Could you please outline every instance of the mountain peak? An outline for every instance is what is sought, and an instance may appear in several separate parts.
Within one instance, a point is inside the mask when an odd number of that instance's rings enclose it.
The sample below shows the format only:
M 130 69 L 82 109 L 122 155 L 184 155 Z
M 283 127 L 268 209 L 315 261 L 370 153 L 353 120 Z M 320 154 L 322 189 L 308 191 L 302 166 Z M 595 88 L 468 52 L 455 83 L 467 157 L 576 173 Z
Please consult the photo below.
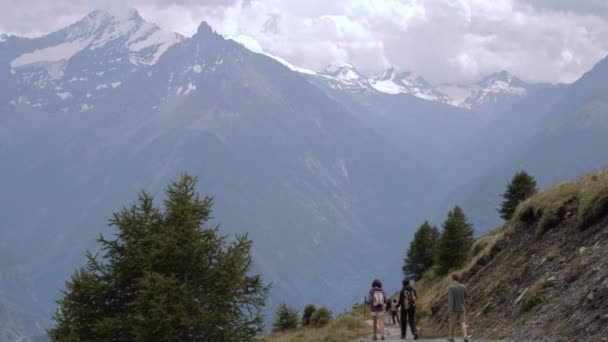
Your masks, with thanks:
M 8 40 L 9 36 L 5 34 L 0 34 L 0 42 L 4 42 L 4 41 Z
M 140 21 L 144 21 L 137 10 L 133 8 L 125 8 L 121 9 L 115 8 L 109 9 L 101 9 L 95 10 L 91 12 L 86 17 L 93 20 L 111 20 L 117 22 L 132 21 L 130 20 Z
M 481 79 L 477 84 L 481 86 L 486 86 L 498 81 L 503 82 L 509 84 L 515 84 L 518 86 L 526 86 L 525 82 L 522 81 L 505 70 L 501 70 L 501 71 L 493 73 Z
M 182 40 L 182 36 L 175 33 L 163 30 L 156 25 L 148 22 L 142 18 L 136 9 L 100 9 L 91 12 L 80 20 L 58 31 L 39 38 L 43 40 L 50 36 L 54 45 L 43 45 L 19 56 L 10 63 L 12 68 L 35 64 L 44 63 L 66 62 L 81 51 L 92 51 L 103 48 L 107 50 L 103 53 L 106 57 L 113 56 L 112 63 L 119 61 L 127 61 L 135 65 L 151 65 L 156 63 L 159 58 L 169 47 Z
M 66 39 L 70 41 L 90 38 L 93 39 L 103 37 L 112 40 L 118 37 L 132 33 L 142 27 L 148 30 L 155 29 L 159 29 L 156 25 L 148 23 L 140 16 L 138 11 L 134 9 L 99 9 L 91 12 L 79 21 L 71 25 L 60 31 L 66 33 Z
M 333 77 L 337 79 L 344 80 L 352 80 L 362 78 L 355 66 L 349 63 L 333 63 L 329 64 L 321 74 Z
M 215 32 L 212 28 L 206 21 L 202 21 L 197 30 L 197 34 L 212 34 Z
M 392 80 L 396 78 L 397 76 L 397 70 L 392 66 L 391 66 L 385 70 L 378 78 L 380 80 Z

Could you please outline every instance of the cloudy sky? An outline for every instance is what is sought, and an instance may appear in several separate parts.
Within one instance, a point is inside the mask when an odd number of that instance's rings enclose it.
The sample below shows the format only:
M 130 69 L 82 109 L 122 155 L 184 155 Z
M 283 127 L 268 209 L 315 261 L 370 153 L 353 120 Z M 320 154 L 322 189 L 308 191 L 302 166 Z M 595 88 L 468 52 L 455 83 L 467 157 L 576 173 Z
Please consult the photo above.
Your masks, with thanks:
M 602 0 L 0 0 L 0 32 L 31 36 L 47 33 L 73 22 L 95 8 L 118 10 L 128 6 L 138 9 L 144 18 L 165 28 L 188 36 L 193 34 L 201 21 L 206 20 L 217 31 L 227 36 L 244 38 L 262 47 L 266 52 L 282 57 L 296 65 L 317 70 L 333 62 L 351 62 L 364 73 L 375 73 L 391 65 L 400 70 L 414 71 L 433 82 L 469 82 L 491 72 L 505 69 L 527 81 L 538 82 L 571 82 L 608 54 L 608 0 Z

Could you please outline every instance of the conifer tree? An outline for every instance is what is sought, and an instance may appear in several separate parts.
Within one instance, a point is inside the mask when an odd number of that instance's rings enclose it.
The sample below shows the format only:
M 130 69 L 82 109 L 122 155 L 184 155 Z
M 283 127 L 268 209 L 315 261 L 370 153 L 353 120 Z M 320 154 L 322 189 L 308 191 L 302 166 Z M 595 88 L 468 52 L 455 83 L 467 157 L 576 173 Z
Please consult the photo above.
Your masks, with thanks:
M 100 249 L 99 256 L 86 252 L 87 263 L 66 282 L 66 289 L 58 303 L 59 307 L 53 319 L 55 324 L 48 332 L 53 341 L 251 341 L 263 328 L 262 310 L 269 290 L 259 275 L 249 275 L 252 264 L 251 250 L 253 242 L 245 236 L 236 236 L 231 240 L 219 234 L 219 228 L 204 227 L 211 214 L 213 201 L 210 197 L 201 198 L 195 190 L 198 179 L 184 174 L 178 181 L 173 182 L 167 187 L 163 210 L 155 206 L 152 196 L 145 192 L 141 193 L 136 203 L 115 213 L 109 224 L 117 229 L 115 238 L 107 239 L 101 235 L 98 239 Z
M 302 326 L 307 326 L 311 323 L 310 320 L 312 316 L 316 311 L 317 309 L 315 305 L 311 304 L 307 305 L 306 305 L 303 313 L 302 320 Z
M 417 230 L 404 258 L 404 264 L 402 268 L 403 273 L 406 278 L 414 276 L 415 280 L 420 280 L 423 274 L 433 266 L 434 262 L 434 255 L 437 242 L 440 234 L 436 226 L 432 226 L 426 221 Z
M 273 325 L 273 332 L 283 332 L 289 330 L 295 329 L 298 327 L 299 317 L 298 311 L 290 307 L 284 303 L 282 303 L 278 307 Z
M 504 199 L 502 203 L 501 207 L 498 211 L 501 217 L 506 221 L 510 220 L 514 213 L 520 203 L 535 194 L 538 190 L 535 178 L 529 175 L 524 171 L 519 171 L 514 176 L 508 185 L 506 191 L 500 196 Z
M 443 225 L 443 229 L 437 245 L 436 254 L 436 262 L 440 273 L 444 274 L 463 265 L 466 261 L 471 247 L 474 241 L 473 237 L 474 231 L 473 227 L 468 221 L 465 214 L 459 206 L 457 206 L 449 212 L 446 220 Z

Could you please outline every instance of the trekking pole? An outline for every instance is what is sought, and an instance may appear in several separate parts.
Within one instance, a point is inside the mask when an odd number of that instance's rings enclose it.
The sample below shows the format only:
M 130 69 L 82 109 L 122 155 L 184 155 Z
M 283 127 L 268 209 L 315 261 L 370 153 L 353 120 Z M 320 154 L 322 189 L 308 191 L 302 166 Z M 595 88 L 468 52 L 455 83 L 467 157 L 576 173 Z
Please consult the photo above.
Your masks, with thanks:
M 363 307 L 364 311 L 363 309 L 363 313 L 364 323 L 366 319 L 366 309 L 367 297 L 364 297 Z

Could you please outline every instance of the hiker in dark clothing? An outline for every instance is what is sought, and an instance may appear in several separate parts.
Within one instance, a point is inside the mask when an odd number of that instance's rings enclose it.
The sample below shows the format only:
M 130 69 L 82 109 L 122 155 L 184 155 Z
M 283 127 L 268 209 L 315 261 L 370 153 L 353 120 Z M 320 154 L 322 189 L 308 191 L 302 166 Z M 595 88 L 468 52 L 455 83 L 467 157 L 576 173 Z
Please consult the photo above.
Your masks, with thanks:
M 406 336 L 407 326 L 409 322 L 411 332 L 414 336 L 414 340 L 418 340 L 418 333 L 416 328 L 415 317 L 415 312 L 417 295 L 415 289 L 410 285 L 409 280 L 403 280 L 403 287 L 400 292 L 399 301 L 397 307 L 401 309 L 400 311 L 401 315 L 401 339 L 405 339 Z
M 372 287 L 369 292 L 367 299 L 367 304 L 369 304 L 372 317 L 373 317 L 373 341 L 377 340 L 377 333 L 379 329 L 381 336 L 381 340 L 385 340 L 384 333 L 384 314 L 385 306 L 390 299 L 386 294 L 382 288 L 382 283 L 376 278 L 372 283 Z

